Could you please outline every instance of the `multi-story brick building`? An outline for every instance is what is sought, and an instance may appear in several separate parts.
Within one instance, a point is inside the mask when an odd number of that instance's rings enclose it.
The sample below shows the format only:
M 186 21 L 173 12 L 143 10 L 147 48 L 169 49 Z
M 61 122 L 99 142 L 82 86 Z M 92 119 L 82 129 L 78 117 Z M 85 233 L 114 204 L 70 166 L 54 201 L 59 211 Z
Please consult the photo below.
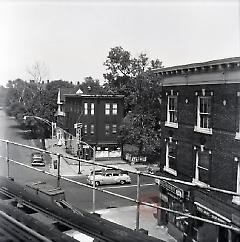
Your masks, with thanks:
M 98 158 L 105 157 L 103 158 L 112 157 L 121 157 L 121 150 L 118 144 L 117 139 L 117 134 L 118 130 L 123 118 L 124 112 L 124 95 L 90 95 L 84 94 L 78 93 L 80 94 L 71 94 L 65 95 L 65 121 L 68 132 L 78 137 L 78 138 L 92 146 L 96 146 L 96 157 Z M 89 149 L 84 149 L 84 145 L 82 151 L 82 155 L 85 159 L 89 157 Z M 76 142 L 71 142 L 71 147 L 74 153 L 80 149 L 76 147 Z M 73 124 L 79 124 L 80 128 L 76 129 L 76 125 Z
M 160 101 L 161 105 L 161 130 L 162 140 L 161 167 L 162 175 L 191 182 L 197 185 L 196 187 L 161 181 L 159 182 L 161 205 L 163 206 L 232 226 L 240 230 L 240 197 L 199 188 L 203 186 L 208 186 L 240 193 L 240 57 L 205 62 L 172 67 L 154 70 L 162 89 Z M 189 241 L 240 241 L 240 234 L 232 230 L 227 229 L 204 222 L 194 221 L 188 218 L 166 213 L 161 210 L 161 223 L 167 224 L 170 233 L 180 241 L 187 237 Z

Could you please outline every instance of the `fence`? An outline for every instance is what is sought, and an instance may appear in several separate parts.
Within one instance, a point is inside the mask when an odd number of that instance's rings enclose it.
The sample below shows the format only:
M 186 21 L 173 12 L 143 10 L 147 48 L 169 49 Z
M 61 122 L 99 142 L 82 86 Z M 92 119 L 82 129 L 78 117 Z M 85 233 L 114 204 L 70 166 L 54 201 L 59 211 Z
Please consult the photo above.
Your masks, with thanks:
M 117 193 L 111 192 L 107 190 L 96 187 L 94 182 L 95 180 L 95 166 L 98 166 L 108 168 L 112 168 L 116 169 L 116 166 L 110 165 L 105 165 L 101 163 L 90 160 L 85 160 L 59 154 L 33 147 L 2 139 L 0 141 L 5 144 L 6 150 L 6 155 L 0 155 L 0 158 L 6 159 L 7 171 L 7 176 L 10 177 L 10 163 L 16 164 L 36 171 L 51 176 L 56 177 L 57 186 L 60 187 L 61 180 L 67 181 L 74 184 L 93 190 L 92 212 L 95 213 L 95 191 L 98 191 L 107 194 L 130 201 L 137 205 L 136 214 L 136 230 L 139 230 L 139 225 L 140 205 L 143 205 L 158 209 L 164 210 L 168 212 L 189 218 L 197 220 L 208 223 L 238 232 L 240 232 L 239 228 L 234 226 L 231 224 L 225 224 L 207 219 L 195 216 L 188 213 L 181 212 L 158 205 L 153 204 L 146 202 L 140 201 L 140 192 L 141 188 L 140 184 L 140 180 L 142 176 L 146 176 L 164 181 L 174 182 L 176 183 L 183 184 L 194 187 L 222 193 L 236 196 L 240 196 L 238 193 L 230 191 L 207 186 L 208 187 L 200 186 L 197 184 L 176 179 L 169 178 L 145 173 L 144 172 L 128 170 L 122 168 L 118 168 L 119 170 L 128 172 L 137 175 L 137 184 L 136 189 L 137 191 L 135 199 Z M 50 172 L 41 170 L 12 159 L 10 159 L 10 145 L 37 151 L 55 156 L 57 157 L 58 166 L 57 167 L 57 173 L 56 175 Z M 93 186 L 64 177 L 61 176 L 60 167 L 61 159 L 62 157 L 66 159 L 70 159 L 83 162 L 92 165 L 93 169 Z

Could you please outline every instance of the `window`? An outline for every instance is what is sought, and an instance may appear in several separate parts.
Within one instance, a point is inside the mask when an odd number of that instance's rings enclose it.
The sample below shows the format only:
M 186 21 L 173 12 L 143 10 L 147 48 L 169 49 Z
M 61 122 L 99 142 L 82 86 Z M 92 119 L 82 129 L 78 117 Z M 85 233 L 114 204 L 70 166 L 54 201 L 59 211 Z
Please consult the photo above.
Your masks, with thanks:
M 240 140 L 240 92 L 237 92 L 237 113 L 236 111 L 237 115 L 237 119 L 235 120 L 237 120 L 236 127 L 236 134 L 235 138 Z
M 237 178 L 236 191 L 239 195 L 240 193 L 240 160 L 236 157 L 234 158 L 235 162 L 237 162 Z M 237 204 L 238 205 L 240 205 L 240 196 L 234 196 L 233 198 L 233 202 Z
M 209 184 L 209 168 L 211 151 L 207 150 L 201 150 L 203 149 L 196 151 L 196 162 L 195 175 L 194 182 L 204 184 Z
M 106 103 L 105 106 L 105 115 L 110 115 L 110 103 Z
M 210 97 L 200 96 L 202 97 L 198 97 L 197 117 L 197 125 L 194 130 L 198 132 L 204 132 L 202 133 L 212 134 L 211 123 L 211 97 Z
M 170 127 L 171 125 L 175 127 L 177 127 L 176 123 L 177 124 L 178 123 L 177 116 L 177 96 L 176 96 L 170 95 L 172 96 L 168 96 L 168 100 L 167 113 L 167 126 L 169 123 Z
M 112 126 L 112 132 L 113 134 L 117 133 L 117 126 L 118 125 L 114 124 Z
M 170 140 L 166 145 L 166 163 L 164 167 L 164 171 L 165 171 L 172 174 L 176 176 L 177 174 L 177 156 L 177 141 Z
M 95 110 L 94 109 L 95 106 L 94 103 L 91 103 L 91 115 L 94 115 Z
M 118 107 L 117 103 L 113 103 L 112 112 L 113 115 L 117 115 L 118 111 Z
M 91 134 L 94 134 L 94 124 L 91 124 L 91 132 L 90 130 Z
M 88 128 L 86 123 L 84 126 L 84 133 L 87 134 L 87 128 Z
M 109 135 L 110 127 L 109 123 L 108 125 L 107 123 L 105 126 L 105 134 L 108 135 Z
M 84 115 L 88 115 L 88 103 L 84 103 Z

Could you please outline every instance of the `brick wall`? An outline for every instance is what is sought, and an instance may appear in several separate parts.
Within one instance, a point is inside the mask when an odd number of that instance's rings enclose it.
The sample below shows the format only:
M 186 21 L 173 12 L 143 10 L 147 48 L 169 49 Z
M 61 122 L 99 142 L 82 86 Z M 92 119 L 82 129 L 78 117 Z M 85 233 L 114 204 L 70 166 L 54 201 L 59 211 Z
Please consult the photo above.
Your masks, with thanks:
M 235 156 L 240 157 L 240 141 L 235 139 L 238 119 L 237 110 L 237 91 L 240 91 L 240 84 L 215 84 L 209 85 L 187 85 L 163 87 L 162 95 L 161 116 L 162 142 L 161 166 L 165 165 L 165 148 L 166 144 L 165 139 L 171 135 L 174 139 L 178 140 L 177 167 L 178 175 L 190 179 L 194 178 L 195 166 L 195 154 L 192 146 L 200 146 L 200 141 L 203 137 L 205 140 L 205 147 L 212 151 L 212 161 L 210 165 L 210 185 L 224 189 L 236 191 L 237 171 L 237 162 L 233 160 Z M 212 135 L 195 132 L 194 127 L 197 121 L 197 100 L 196 91 L 199 95 L 204 88 L 205 92 L 212 93 L 212 107 L 211 111 L 212 115 L 212 123 L 213 133 Z M 167 127 L 165 125 L 167 109 L 167 97 L 166 93 L 170 94 L 172 89 L 174 93 L 178 93 L 178 129 Z

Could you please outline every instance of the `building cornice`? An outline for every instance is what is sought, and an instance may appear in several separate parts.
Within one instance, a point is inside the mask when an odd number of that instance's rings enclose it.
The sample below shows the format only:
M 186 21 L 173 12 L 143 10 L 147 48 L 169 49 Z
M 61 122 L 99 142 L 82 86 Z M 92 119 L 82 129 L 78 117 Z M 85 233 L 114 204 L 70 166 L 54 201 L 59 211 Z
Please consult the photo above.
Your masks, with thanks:
M 240 57 L 233 57 L 231 58 L 230 58 L 215 60 L 205 62 L 188 64 L 184 65 L 180 65 L 171 67 L 162 68 L 154 69 L 153 72 L 154 72 L 156 76 L 161 76 L 163 77 L 175 75 L 187 75 L 197 73 L 212 72 L 228 70 L 235 69 L 240 69 Z
M 80 98 L 124 98 L 124 95 L 95 95 L 81 94 L 82 95 L 74 94 L 67 94 L 63 96 L 67 97 Z

